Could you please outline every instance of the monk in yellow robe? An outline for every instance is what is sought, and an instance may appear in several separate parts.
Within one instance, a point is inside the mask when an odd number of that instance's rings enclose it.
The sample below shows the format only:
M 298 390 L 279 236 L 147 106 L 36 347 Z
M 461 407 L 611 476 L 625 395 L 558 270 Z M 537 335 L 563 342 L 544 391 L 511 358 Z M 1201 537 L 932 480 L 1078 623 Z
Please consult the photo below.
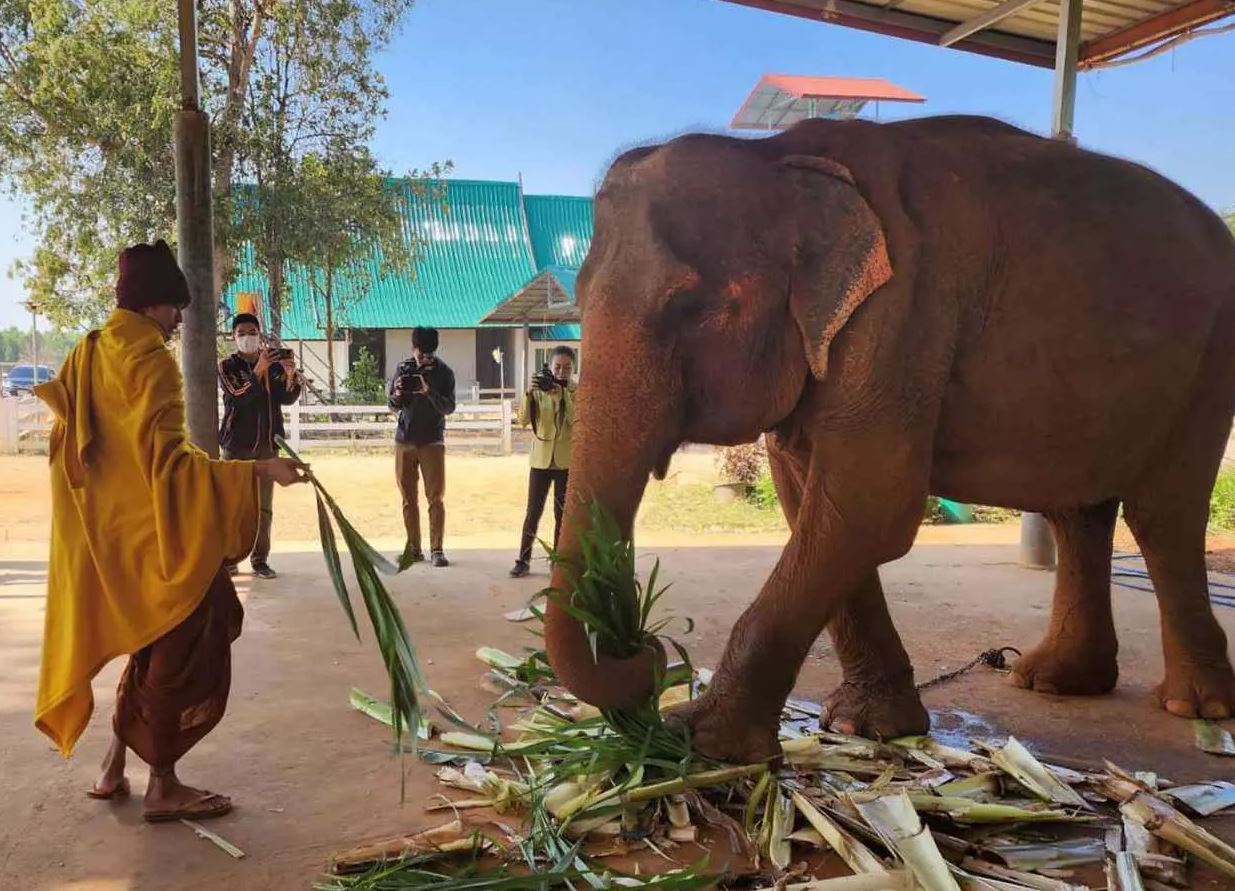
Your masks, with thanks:
M 113 742 L 90 796 L 106 800 L 130 794 L 124 764 L 129 748 L 151 767 L 143 814 L 150 821 L 219 816 L 232 808 L 228 797 L 186 786 L 176 776 L 175 763 L 222 719 L 230 685 L 230 644 L 239 636 L 243 611 L 224 565 L 245 557 L 256 539 L 260 477 L 287 485 L 304 480 L 303 466 L 285 458 L 254 461 L 215 461 L 187 441 L 181 374 L 167 345 L 191 299 L 187 282 L 168 246 L 162 242 L 128 248 L 120 256 L 116 291 L 118 307 L 100 330 L 90 332 L 70 354 L 57 378 L 35 390 L 56 416 L 50 443 L 53 514 L 44 641 L 35 721 L 67 758 L 94 710 L 91 680 L 113 657 L 130 655 L 117 695 Z

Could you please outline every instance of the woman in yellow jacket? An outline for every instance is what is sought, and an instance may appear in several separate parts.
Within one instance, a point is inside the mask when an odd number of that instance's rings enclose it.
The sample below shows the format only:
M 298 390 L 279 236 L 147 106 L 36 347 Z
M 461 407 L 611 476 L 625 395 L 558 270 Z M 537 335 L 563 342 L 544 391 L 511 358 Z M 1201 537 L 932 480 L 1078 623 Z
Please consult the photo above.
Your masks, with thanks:
M 552 351 L 547 368 L 534 378 L 532 388 L 526 393 L 518 414 L 518 421 L 522 427 L 531 426 L 533 432 L 527 505 L 518 559 L 509 574 L 515 579 L 529 575 L 532 548 L 550 487 L 554 489 L 554 544 L 556 548 L 562 520 L 570 461 L 574 413 L 575 384 L 571 381 L 575 362 L 574 350 L 560 345 Z

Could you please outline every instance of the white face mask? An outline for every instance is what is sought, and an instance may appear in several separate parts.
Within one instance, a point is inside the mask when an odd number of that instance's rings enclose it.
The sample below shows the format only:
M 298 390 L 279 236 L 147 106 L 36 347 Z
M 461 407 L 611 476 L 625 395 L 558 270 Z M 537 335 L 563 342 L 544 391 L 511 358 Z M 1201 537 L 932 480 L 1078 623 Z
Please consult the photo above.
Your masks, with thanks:
M 241 335 L 236 338 L 236 342 L 239 349 L 242 353 L 249 354 L 257 353 L 260 349 L 260 335 Z

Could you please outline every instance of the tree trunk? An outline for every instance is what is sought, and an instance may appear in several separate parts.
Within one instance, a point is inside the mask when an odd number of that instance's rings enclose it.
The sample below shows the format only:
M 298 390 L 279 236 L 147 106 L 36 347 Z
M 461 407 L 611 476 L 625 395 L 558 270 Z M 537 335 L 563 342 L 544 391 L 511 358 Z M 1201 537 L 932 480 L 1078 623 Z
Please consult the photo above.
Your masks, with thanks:
M 325 302 L 325 323 L 328 381 L 330 401 L 333 405 L 337 400 L 337 393 L 333 353 L 334 331 L 333 304 L 333 269 L 328 265 L 326 271 Z
M 283 318 L 282 320 L 284 273 L 284 258 L 280 256 L 274 256 L 267 262 L 267 273 L 269 284 L 269 298 L 270 330 L 277 338 L 282 336 Z

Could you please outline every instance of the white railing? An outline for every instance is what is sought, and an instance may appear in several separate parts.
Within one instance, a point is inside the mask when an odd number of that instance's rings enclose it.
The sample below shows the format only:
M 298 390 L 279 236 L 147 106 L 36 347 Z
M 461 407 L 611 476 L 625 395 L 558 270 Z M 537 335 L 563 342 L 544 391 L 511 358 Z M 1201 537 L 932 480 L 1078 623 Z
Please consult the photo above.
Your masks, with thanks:
M 287 440 L 296 450 L 340 446 L 375 445 L 393 441 L 397 417 L 386 406 L 320 405 L 307 406 L 295 404 L 284 409 Z M 512 453 L 513 404 L 509 399 L 498 402 L 458 404 L 454 413 L 446 421 L 446 444 L 453 448 L 494 448 L 507 455 Z
M 384 405 L 294 405 L 284 408 L 285 427 L 289 443 L 298 451 L 302 449 L 375 446 L 393 442 L 397 416 Z M 508 456 L 513 450 L 513 404 L 509 399 L 498 402 L 460 403 L 447 421 L 446 443 L 452 448 L 492 449 Z M 0 402 L 0 454 L 15 454 L 23 449 L 43 445 L 51 423 L 51 412 L 34 397 L 4 397 Z
M 491 402 L 509 399 L 514 400 L 517 395 L 516 390 L 510 387 L 504 388 L 482 388 L 477 384 L 473 384 L 470 388 L 470 398 L 472 402 Z
M 7 396 L 0 398 L 0 454 L 15 454 L 26 448 L 41 446 L 45 440 L 51 424 L 52 416 L 50 410 L 39 400 L 32 396 L 11 397 Z

